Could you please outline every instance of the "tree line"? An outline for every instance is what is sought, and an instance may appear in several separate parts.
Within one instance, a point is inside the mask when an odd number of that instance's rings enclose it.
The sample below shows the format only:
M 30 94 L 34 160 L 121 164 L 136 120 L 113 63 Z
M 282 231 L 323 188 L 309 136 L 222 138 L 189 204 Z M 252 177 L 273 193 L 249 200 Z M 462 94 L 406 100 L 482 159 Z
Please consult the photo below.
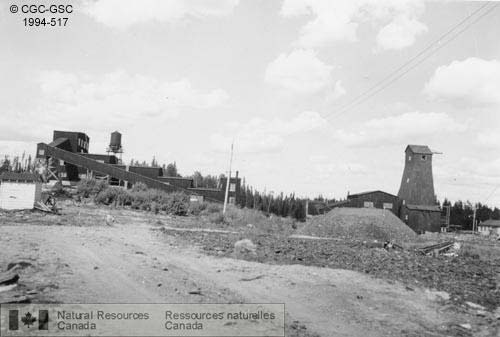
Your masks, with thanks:
M 291 217 L 303 221 L 306 217 L 306 201 L 310 203 L 309 212 L 310 215 L 317 215 L 317 211 L 315 205 L 328 204 L 339 200 L 333 199 L 327 200 L 321 195 L 311 200 L 297 197 L 294 193 L 288 194 L 281 193 L 277 194 L 271 193 L 261 192 L 246 184 L 244 179 L 238 201 L 238 206 L 259 210 L 267 214 L 272 214 L 284 217 Z M 500 220 L 500 209 L 496 207 L 492 208 L 485 204 L 459 200 L 452 203 L 451 201 L 445 198 L 441 205 L 450 207 L 450 225 L 460 226 L 463 230 L 471 230 L 474 216 L 474 207 L 476 210 L 476 219 L 478 223 L 489 219 Z M 20 156 L 15 156 L 11 157 L 7 156 L 0 160 L 0 174 L 3 172 L 34 172 L 37 166 L 37 161 L 33 159 L 31 155 L 24 153 Z M 192 179 L 195 187 L 208 188 L 219 188 L 221 179 L 226 179 L 225 175 L 204 175 L 199 171 L 195 171 L 192 175 L 188 175 L 183 177 Z M 150 163 L 145 161 L 141 162 L 131 159 L 130 166 L 153 167 L 162 167 L 164 176 L 177 177 L 183 176 L 179 172 L 175 161 L 171 163 L 160 165 L 154 157 Z
M 452 202 L 445 198 L 442 204 L 443 208 L 445 207 L 450 207 L 450 224 L 453 225 L 460 226 L 464 230 L 472 230 L 473 221 L 474 217 L 474 207 L 476 210 L 476 221 L 479 223 L 491 219 L 496 220 L 500 220 L 500 209 L 496 207 L 491 208 L 485 204 L 479 203 L 474 204 L 469 201 L 464 202 L 460 200 Z
M 19 173 L 24 172 L 33 172 L 36 167 L 36 160 L 33 160 L 31 155 L 27 155 L 24 151 L 21 156 L 13 156 L 12 158 L 6 155 L 3 159 L 0 160 L 0 174 L 4 172 L 15 172 Z

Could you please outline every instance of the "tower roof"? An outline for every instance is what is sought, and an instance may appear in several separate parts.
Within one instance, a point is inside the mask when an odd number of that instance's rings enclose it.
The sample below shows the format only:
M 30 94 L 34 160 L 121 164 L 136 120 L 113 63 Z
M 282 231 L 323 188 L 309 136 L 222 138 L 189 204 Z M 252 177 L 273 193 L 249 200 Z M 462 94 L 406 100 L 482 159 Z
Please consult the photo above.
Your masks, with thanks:
M 409 148 L 413 153 L 418 154 L 425 154 L 432 155 L 433 153 L 428 146 L 424 145 L 408 145 L 405 151 L 406 152 Z

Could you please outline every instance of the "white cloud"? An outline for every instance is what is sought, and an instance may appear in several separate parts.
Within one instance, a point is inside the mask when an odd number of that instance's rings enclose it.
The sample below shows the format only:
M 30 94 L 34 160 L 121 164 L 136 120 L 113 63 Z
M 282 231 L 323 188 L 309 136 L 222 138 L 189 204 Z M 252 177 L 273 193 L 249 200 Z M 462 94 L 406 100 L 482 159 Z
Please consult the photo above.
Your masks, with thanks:
M 194 88 L 190 81 L 186 79 L 170 82 L 162 81 L 151 77 L 129 74 L 124 71 L 117 71 L 97 76 L 81 73 L 67 73 L 56 71 L 44 71 L 36 80 L 41 88 L 41 98 L 38 103 L 38 109 L 20 114 L 14 111 L 5 113 L 10 125 L 17 124 L 24 126 L 22 133 L 14 134 L 0 126 L 0 133 L 9 135 L 9 140 L 45 139 L 52 129 L 63 128 L 68 129 L 73 128 L 79 130 L 108 130 L 118 128 L 135 128 L 146 123 L 158 124 L 176 116 L 183 111 L 195 109 L 210 109 L 220 106 L 228 100 L 228 95 L 222 88 L 204 92 Z
M 410 112 L 399 115 L 369 120 L 354 130 L 346 131 L 341 129 L 334 133 L 334 138 L 348 146 L 377 146 L 381 144 L 398 143 L 412 143 L 425 141 L 435 136 L 440 136 L 444 133 L 462 132 L 467 129 L 465 125 L 457 122 L 451 117 L 444 113 L 432 113 Z
M 500 144 L 500 130 L 482 130 L 477 136 L 477 143 L 480 145 L 493 148 L 498 148 Z
M 231 143 L 234 138 L 236 150 L 240 153 L 266 153 L 279 151 L 283 148 L 285 137 L 295 134 L 303 133 L 319 129 L 325 126 L 327 122 L 318 112 L 306 111 L 289 120 L 274 119 L 270 120 L 259 118 L 255 118 L 244 124 L 232 124 L 229 131 L 224 133 L 217 133 L 211 136 L 212 147 L 218 151 L 227 152 Z
M 380 30 L 377 36 L 377 43 L 380 48 L 388 50 L 389 49 L 394 49 L 399 50 L 413 45 L 418 35 L 424 33 L 428 30 L 426 25 L 425 25 L 414 18 L 410 18 L 405 16 L 399 16 Z
M 335 41 L 347 41 L 352 42 L 357 40 L 357 30 L 359 25 L 366 22 L 375 24 L 386 23 L 381 34 L 379 44 L 384 49 L 400 49 L 413 44 L 416 36 L 422 33 L 426 26 L 417 19 L 424 9 L 424 2 L 419 0 L 310 0 L 285 0 L 280 11 L 281 15 L 287 18 L 307 15 L 312 17 L 301 29 L 297 44 L 305 48 L 320 47 Z
M 291 91 L 295 93 L 306 94 L 312 94 L 332 86 L 332 82 L 331 73 L 334 67 L 324 63 L 319 59 L 314 51 L 299 49 L 293 51 L 289 54 L 281 54 L 273 61 L 268 66 L 265 73 L 265 81 L 271 84 Z M 339 82 L 337 90 L 343 90 Z
M 461 61 L 454 61 L 448 65 L 438 67 L 429 81 L 425 85 L 424 92 L 430 97 L 434 99 L 444 99 L 459 102 L 467 102 L 475 104 L 500 104 L 500 61 L 496 60 L 487 61 L 479 58 L 472 57 Z
M 368 168 L 364 165 L 360 163 L 352 162 L 346 162 L 344 161 L 340 162 L 337 160 L 333 160 L 327 156 L 321 155 L 313 155 L 309 157 L 309 162 L 314 170 L 315 170 L 315 174 L 321 178 L 325 179 L 333 175 L 358 174 L 365 174 L 369 172 Z
M 97 21 L 111 27 L 123 29 L 135 24 L 153 21 L 164 22 L 170 22 L 190 17 L 198 18 L 211 17 L 217 17 L 230 15 L 238 4 L 239 0 L 148 0 L 134 1 L 112 0 L 97 0 L 95 1 L 86 1 L 84 8 L 85 12 Z

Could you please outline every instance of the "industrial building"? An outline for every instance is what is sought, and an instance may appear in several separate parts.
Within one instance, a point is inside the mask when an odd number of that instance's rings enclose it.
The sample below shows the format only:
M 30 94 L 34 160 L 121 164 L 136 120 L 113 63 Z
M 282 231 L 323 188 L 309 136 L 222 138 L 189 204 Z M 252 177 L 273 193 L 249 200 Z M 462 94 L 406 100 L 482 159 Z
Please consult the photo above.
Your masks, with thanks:
M 37 144 L 36 157 L 46 161 L 47 169 L 50 174 L 49 179 L 56 179 L 68 184 L 73 184 L 84 178 L 96 176 L 107 179 L 112 184 L 128 188 L 139 182 L 144 183 L 149 187 L 169 192 L 182 191 L 192 196 L 191 200 L 206 200 L 224 202 L 227 179 L 221 179 L 216 189 L 194 187 L 193 179 L 163 176 L 163 168 L 155 167 L 131 166 L 122 164 L 121 159 L 123 148 L 121 142 L 122 136 L 118 131 L 112 132 L 107 154 L 93 154 L 89 153 L 90 138 L 84 133 L 67 131 L 53 131 L 53 140 L 49 144 L 43 143 Z M 229 194 L 229 203 L 236 203 L 241 190 L 241 180 L 236 171 L 236 176 L 230 178 Z
M 441 225 L 441 208 L 438 206 L 434 190 L 432 168 L 432 159 L 433 153 L 428 146 L 420 145 L 407 145 L 405 152 L 405 165 L 398 196 L 401 201 L 400 218 L 411 228 L 418 233 L 422 233 L 426 231 L 439 232 Z
M 328 210 L 337 207 L 353 207 L 360 208 L 365 207 L 372 208 L 389 209 L 418 234 L 426 231 L 437 232 L 441 231 L 441 209 L 437 203 L 434 191 L 432 168 L 432 157 L 434 153 L 426 145 L 408 145 L 405 150 L 405 165 L 399 191 L 397 196 L 380 190 L 353 194 L 348 194 L 347 199 L 328 206 Z
M 342 207 L 355 207 L 359 208 L 363 207 L 367 208 L 371 208 L 388 209 L 396 215 L 398 215 L 399 205 L 399 198 L 392 194 L 378 190 L 376 191 L 372 191 L 354 194 L 350 194 L 347 196 L 347 200 L 342 203 L 344 203 Z

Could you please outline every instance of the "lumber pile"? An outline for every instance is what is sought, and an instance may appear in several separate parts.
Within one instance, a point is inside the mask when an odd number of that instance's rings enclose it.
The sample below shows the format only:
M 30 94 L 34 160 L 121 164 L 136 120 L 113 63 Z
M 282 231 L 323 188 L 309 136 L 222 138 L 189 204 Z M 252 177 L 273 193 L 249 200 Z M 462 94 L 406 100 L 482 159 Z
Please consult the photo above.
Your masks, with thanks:
M 417 253 L 418 252 L 424 255 L 432 254 L 434 255 L 438 255 L 448 250 L 454 246 L 454 241 L 447 241 L 423 247 L 417 249 Z

